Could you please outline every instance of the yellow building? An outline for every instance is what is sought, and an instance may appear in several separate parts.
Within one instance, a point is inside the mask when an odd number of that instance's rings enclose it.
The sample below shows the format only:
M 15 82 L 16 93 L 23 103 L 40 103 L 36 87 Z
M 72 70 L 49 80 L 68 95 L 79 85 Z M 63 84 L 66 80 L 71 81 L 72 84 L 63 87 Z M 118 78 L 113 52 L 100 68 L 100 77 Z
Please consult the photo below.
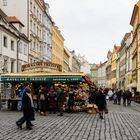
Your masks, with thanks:
M 69 48 L 64 47 L 64 60 L 63 71 L 65 72 L 69 72 L 70 70 L 70 63 L 69 65 L 70 59 L 70 55 L 71 55 L 69 50 L 67 49 Z
M 64 57 L 64 39 L 60 31 L 57 26 L 53 25 L 52 28 L 52 63 L 54 63 L 58 64 L 62 66 L 62 70 L 63 72 Z
M 112 88 L 116 88 L 117 87 L 116 84 L 117 80 L 116 79 L 116 75 L 117 61 L 117 54 L 120 48 L 120 46 L 117 46 L 115 44 L 112 52 L 111 63 L 111 86 Z

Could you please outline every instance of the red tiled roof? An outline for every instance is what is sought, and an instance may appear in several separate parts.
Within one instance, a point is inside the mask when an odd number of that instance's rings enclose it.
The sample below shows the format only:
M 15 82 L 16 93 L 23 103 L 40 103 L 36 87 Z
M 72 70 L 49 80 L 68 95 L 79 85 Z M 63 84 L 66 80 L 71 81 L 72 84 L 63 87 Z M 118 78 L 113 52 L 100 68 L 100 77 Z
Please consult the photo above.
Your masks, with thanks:
M 18 18 L 14 16 L 8 16 L 5 18 L 9 21 L 7 22 L 14 23 L 19 23 L 23 26 L 24 26 Z

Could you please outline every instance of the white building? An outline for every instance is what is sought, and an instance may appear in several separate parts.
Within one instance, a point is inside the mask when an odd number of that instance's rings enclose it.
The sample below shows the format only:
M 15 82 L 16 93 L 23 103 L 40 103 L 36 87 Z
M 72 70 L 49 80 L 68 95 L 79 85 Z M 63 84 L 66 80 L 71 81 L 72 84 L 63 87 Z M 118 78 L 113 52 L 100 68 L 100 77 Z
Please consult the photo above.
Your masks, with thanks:
M 15 17 L 8 17 L 1 9 L 0 11 L 0 47 L 0 72 L 14 72 L 21 71 L 21 65 L 27 63 L 28 63 L 28 44 L 29 42 L 26 36 L 20 32 L 22 30 L 22 26 L 25 26 Z
M 51 17 L 49 13 L 49 6 L 46 2 L 45 6 L 45 10 L 43 16 L 43 26 L 44 24 L 43 29 L 43 61 L 47 61 L 45 60 L 51 61 L 52 57 L 52 35 L 51 31 L 53 23 Z
M 89 61 L 85 61 L 81 63 L 81 72 L 85 72 L 83 73 L 90 75 L 92 73 L 90 71 L 91 67 L 89 63 L 87 62 Z
M 46 25 L 46 14 L 45 14 L 44 13 L 46 8 L 45 5 L 44 0 L 9 0 L 11 1 L 5 0 L 0 0 L 1 9 L 8 15 L 11 16 L 15 16 L 23 23 L 25 27 L 23 31 L 23 33 L 25 33 L 30 41 L 29 48 L 29 63 L 37 62 L 38 61 L 42 61 L 44 57 L 44 59 L 49 59 L 51 58 L 46 58 L 46 54 L 48 52 L 43 50 L 45 49 L 48 49 L 48 45 L 52 43 L 48 42 L 51 40 L 46 40 L 44 39 L 44 35 L 46 36 L 48 33 L 49 32 L 45 33 L 43 32 L 51 28 L 47 26 L 48 27 L 45 27 L 44 22 Z M 44 18 L 44 14 L 45 16 L 45 20 Z M 51 51 L 49 50 L 47 51 L 49 52 Z M 47 29 L 44 30 L 45 28 Z M 45 42 L 47 41 L 47 43 Z
M 125 78 L 126 83 L 126 87 L 127 89 L 131 89 L 132 87 L 132 44 L 131 46 L 132 39 L 133 37 L 132 32 L 130 32 L 128 37 L 126 41 L 126 80 Z
M 102 87 L 103 88 L 107 87 L 107 83 L 106 74 L 106 70 L 107 62 L 106 60 L 103 64 L 102 62 L 98 68 L 98 87 Z

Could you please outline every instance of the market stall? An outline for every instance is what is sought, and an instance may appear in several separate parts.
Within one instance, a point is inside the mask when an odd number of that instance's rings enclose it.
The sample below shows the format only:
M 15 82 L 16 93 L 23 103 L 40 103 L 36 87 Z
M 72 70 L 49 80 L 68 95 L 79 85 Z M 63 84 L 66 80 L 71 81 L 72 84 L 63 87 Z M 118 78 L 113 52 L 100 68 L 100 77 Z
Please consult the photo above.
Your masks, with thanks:
M 19 98 L 18 93 L 19 89 L 22 85 L 22 84 L 26 82 L 30 82 L 31 87 L 33 91 L 33 99 L 36 100 L 37 100 L 37 94 L 35 89 L 40 85 L 43 84 L 49 85 L 48 86 L 56 83 L 67 84 L 73 84 L 75 85 L 79 83 L 84 81 L 84 75 L 83 73 L 61 72 L 23 72 L 19 73 L 12 73 L 2 74 L 0 75 L 1 89 L 1 100 L 9 101 L 8 102 L 8 108 L 14 110 L 18 109 L 17 108 L 18 101 L 22 100 Z M 5 86 L 6 85 L 8 86 Z

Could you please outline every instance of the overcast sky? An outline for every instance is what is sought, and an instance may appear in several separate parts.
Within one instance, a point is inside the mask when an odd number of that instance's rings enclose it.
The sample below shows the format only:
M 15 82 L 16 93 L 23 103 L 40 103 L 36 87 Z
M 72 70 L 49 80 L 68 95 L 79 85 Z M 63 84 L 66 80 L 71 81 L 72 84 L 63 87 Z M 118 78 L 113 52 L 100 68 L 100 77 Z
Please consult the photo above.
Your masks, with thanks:
M 84 55 L 86 60 L 90 63 L 96 63 L 103 62 L 106 60 L 106 56 L 109 49 L 112 50 L 114 44 L 119 45 L 122 39 L 126 32 L 128 32 L 133 29 L 130 25 L 130 21 L 133 9 L 138 0 L 46 0 L 46 1 L 50 6 L 50 14 L 53 20 L 59 28 L 60 29 L 62 34 L 65 39 L 65 46 L 71 50 L 75 50 L 76 54 L 81 53 L 79 54 Z

